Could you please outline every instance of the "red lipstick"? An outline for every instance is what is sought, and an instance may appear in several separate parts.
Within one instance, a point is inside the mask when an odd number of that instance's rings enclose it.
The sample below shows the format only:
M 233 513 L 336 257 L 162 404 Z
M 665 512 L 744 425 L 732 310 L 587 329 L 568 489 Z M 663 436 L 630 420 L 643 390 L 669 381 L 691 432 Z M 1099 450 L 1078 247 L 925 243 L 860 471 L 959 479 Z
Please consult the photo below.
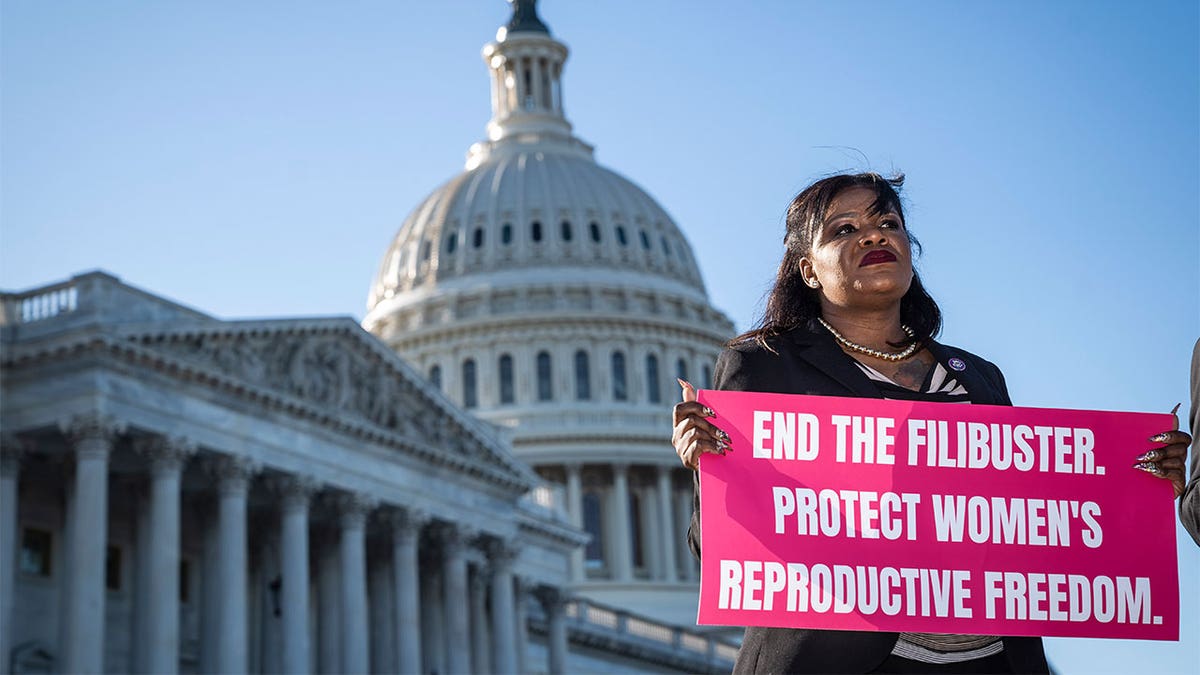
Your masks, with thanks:
M 896 257 L 892 252 L 882 249 L 876 249 L 866 254 L 862 259 L 859 266 L 862 267 L 871 265 L 897 261 Z

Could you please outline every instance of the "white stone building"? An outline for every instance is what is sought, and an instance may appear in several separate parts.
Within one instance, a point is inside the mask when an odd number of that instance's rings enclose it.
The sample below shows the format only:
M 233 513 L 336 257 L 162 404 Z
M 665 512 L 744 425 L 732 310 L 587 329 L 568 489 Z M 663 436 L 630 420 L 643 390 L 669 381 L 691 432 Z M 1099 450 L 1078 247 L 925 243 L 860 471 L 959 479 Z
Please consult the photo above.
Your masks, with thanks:
M 528 496 L 541 482 L 493 427 L 457 407 L 350 318 L 223 321 L 137 289 L 99 272 L 25 292 L 4 294 L 0 334 L 0 457 L 0 646 L 4 672 L 389 673 L 699 671 L 728 669 L 734 647 L 718 640 L 572 597 L 567 591 L 570 555 L 587 537 Z
M 554 501 L 593 539 L 570 560 L 570 586 L 576 593 L 678 625 L 695 625 L 698 593 L 697 566 L 684 544 L 692 497 L 691 477 L 669 448 L 670 408 L 679 397 L 676 376 L 709 387 L 712 365 L 734 325 L 710 304 L 689 243 L 665 211 L 642 188 L 593 160 L 592 147 L 575 137 L 564 113 L 561 82 L 568 48 L 552 37 L 530 2 L 515 2 L 513 18 L 482 51 L 491 75 L 492 116 L 485 140 L 470 147 L 465 170 L 435 190 L 405 220 L 387 251 L 371 293 L 363 326 L 408 360 L 453 400 L 485 420 L 511 430 L 514 453 L 554 485 Z

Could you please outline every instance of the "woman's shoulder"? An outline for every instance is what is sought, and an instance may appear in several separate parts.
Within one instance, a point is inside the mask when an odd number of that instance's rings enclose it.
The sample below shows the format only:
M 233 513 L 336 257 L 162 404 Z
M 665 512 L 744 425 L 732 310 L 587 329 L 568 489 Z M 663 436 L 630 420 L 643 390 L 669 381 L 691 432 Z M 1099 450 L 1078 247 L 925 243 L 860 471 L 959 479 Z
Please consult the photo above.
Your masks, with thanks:
M 726 345 L 717 360 L 714 376 L 715 388 L 727 390 L 770 391 L 786 391 L 788 383 L 783 379 L 789 375 L 794 376 L 793 370 L 798 360 L 795 351 L 812 339 L 810 332 L 800 328 L 772 335 L 734 341 Z

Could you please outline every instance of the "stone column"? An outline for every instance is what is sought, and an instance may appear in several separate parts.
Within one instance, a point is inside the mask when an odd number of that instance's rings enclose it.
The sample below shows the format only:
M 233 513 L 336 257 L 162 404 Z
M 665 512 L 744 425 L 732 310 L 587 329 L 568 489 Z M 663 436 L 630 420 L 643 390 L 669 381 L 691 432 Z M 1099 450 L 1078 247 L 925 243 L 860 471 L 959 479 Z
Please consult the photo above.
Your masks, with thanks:
M 693 506 L 693 497 L 690 488 L 677 492 L 677 512 L 675 516 L 677 521 L 680 525 L 680 533 L 676 538 L 681 545 L 680 554 L 682 562 L 683 580 L 690 583 L 698 580 L 697 563 L 687 542 L 687 535 L 690 525 Z
M 657 497 L 659 521 L 661 530 L 659 537 L 656 541 L 661 548 L 660 556 L 664 573 L 663 579 L 669 583 L 677 582 L 677 562 L 675 553 L 677 549 L 679 536 L 675 530 L 673 517 L 671 468 L 660 465 L 657 469 Z
M 569 463 L 565 465 L 566 477 L 565 501 L 569 522 L 576 528 L 583 529 L 581 475 L 581 466 L 577 463 Z M 584 547 L 579 547 L 571 552 L 570 563 L 570 577 L 573 582 L 582 582 L 585 576 L 584 565 Z
M 108 479 L 109 459 L 116 436 L 124 430 L 111 416 L 88 412 L 60 425 L 73 447 L 75 455 L 74 495 L 70 512 L 72 536 L 68 573 L 71 578 L 67 615 L 64 619 L 70 636 L 62 664 L 62 671 L 74 673 L 100 673 L 104 667 L 105 587 L 105 570 L 108 510 Z
M 420 673 L 422 669 L 420 589 L 418 546 L 420 530 L 427 520 L 426 515 L 415 509 L 398 509 L 390 512 L 393 540 L 393 568 L 395 595 L 395 638 L 398 672 L 406 674 Z
M 632 567 L 630 517 L 630 500 L 628 480 L 628 464 L 614 463 L 612 467 L 614 488 L 612 497 L 614 504 L 612 511 L 614 518 L 612 530 L 613 578 L 620 582 L 628 582 L 632 580 Z
M 439 531 L 445 559 L 445 576 L 443 593 L 446 631 L 447 655 L 446 669 L 448 673 L 464 673 L 469 671 L 471 666 L 467 646 L 469 639 L 467 567 L 466 546 L 471 534 L 470 529 L 461 525 L 446 523 Z
M 491 624 L 494 655 L 492 670 L 498 673 L 514 673 L 521 672 L 517 658 L 518 637 L 514 617 L 514 583 L 512 571 L 517 550 L 511 541 L 491 540 L 488 547 L 488 553 L 491 570 Z
M 514 576 L 514 591 L 515 595 L 514 610 L 512 615 L 515 632 L 516 668 L 514 672 L 525 673 L 531 671 L 527 666 L 528 638 L 528 621 L 527 610 L 530 597 L 530 589 L 534 586 L 529 578 Z
M 488 673 L 493 671 L 491 660 L 491 637 L 487 617 L 487 604 L 488 582 L 485 572 L 481 567 L 472 564 L 469 569 L 470 602 L 471 653 L 472 673 Z
M 340 519 L 341 534 L 340 550 L 342 626 L 342 672 L 347 673 L 366 673 L 369 669 L 369 652 L 368 613 L 366 595 L 365 524 L 367 516 L 375 504 L 363 494 L 339 494 L 336 500 Z
M 244 673 L 248 667 L 248 550 L 247 527 L 247 493 L 250 480 L 257 468 L 247 457 L 223 455 L 213 459 L 208 468 L 217 482 L 218 502 L 218 515 L 217 614 L 219 623 L 217 627 L 217 670 L 222 673 Z
M 552 675 L 560 675 L 566 672 L 567 642 L 567 633 L 565 611 L 566 596 L 559 588 L 543 587 L 536 591 L 545 613 L 547 622 L 548 660 L 548 672 Z
M 317 482 L 307 477 L 295 476 L 280 476 L 271 481 L 270 486 L 280 505 L 280 533 L 279 564 L 281 580 L 280 599 L 282 650 L 282 672 L 290 674 L 310 673 L 309 594 L 310 582 L 309 559 L 309 511 L 312 497 L 318 488 Z
M 220 624 L 219 610 L 221 601 L 222 590 L 219 585 L 220 554 L 219 525 L 214 516 L 216 512 L 216 503 L 212 497 L 207 497 L 204 522 L 202 570 L 201 574 L 202 588 L 200 620 L 201 623 L 199 673 L 217 673 L 217 647 Z
M 144 633 L 137 640 L 146 645 L 145 662 L 147 673 L 176 673 L 179 665 L 179 587 L 181 524 L 181 474 L 184 464 L 196 451 L 195 445 L 186 438 L 140 437 L 135 444 L 135 451 L 149 461 L 151 472 L 147 548 L 147 576 L 136 583 L 147 582 L 148 589 L 145 599 L 145 620 L 138 623 Z
M 10 639 L 14 604 L 15 574 L 18 562 L 17 556 L 19 493 L 19 481 L 20 461 L 25 449 L 24 442 L 11 434 L 4 434 L 0 439 L 0 673 L 9 673 Z

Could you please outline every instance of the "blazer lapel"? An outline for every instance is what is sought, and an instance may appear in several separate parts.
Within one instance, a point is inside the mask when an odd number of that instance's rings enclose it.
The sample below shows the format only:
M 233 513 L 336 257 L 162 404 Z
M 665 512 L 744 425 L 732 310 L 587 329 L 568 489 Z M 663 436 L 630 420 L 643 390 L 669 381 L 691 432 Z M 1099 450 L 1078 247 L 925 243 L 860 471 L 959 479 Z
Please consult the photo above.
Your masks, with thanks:
M 950 361 L 957 357 L 944 346 L 932 340 L 928 342 L 927 347 L 935 357 L 938 363 L 942 364 L 949 376 L 957 380 L 966 390 L 972 403 L 980 404 L 1003 405 L 1004 403 L 994 384 L 989 381 L 981 371 L 968 361 L 958 358 L 958 362 L 952 365 Z M 955 369 L 954 365 L 960 366 Z
M 845 387 L 854 396 L 864 398 L 883 398 L 878 389 L 839 347 L 830 335 L 801 329 L 794 330 L 790 335 L 798 356 Z

